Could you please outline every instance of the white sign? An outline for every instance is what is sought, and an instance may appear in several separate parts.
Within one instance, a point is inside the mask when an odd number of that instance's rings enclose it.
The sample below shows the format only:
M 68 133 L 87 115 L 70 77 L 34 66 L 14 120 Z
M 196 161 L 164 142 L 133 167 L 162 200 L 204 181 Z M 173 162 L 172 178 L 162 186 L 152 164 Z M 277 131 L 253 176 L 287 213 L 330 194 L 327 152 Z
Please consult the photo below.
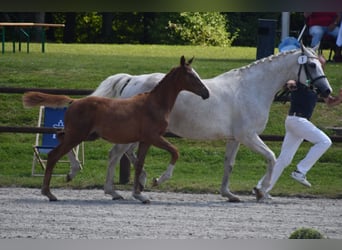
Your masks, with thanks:
M 307 63 L 307 59 L 308 59 L 306 55 L 302 55 L 298 57 L 298 62 L 299 64 L 303 64 Z

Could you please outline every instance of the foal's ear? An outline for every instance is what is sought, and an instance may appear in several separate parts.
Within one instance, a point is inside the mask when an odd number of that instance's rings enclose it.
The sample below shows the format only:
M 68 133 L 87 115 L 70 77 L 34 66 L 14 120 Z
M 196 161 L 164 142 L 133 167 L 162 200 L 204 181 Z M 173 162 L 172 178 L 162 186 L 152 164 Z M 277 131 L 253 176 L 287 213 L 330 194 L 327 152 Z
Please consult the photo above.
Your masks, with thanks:
M 180 62 L 181 66 L 185 66 L 185 59 L 184 55 L 183 55 L 180 60 Z
M 188 65 L 189 65 L 193 62 L 194 58 L 194 56 L 188 61 Z

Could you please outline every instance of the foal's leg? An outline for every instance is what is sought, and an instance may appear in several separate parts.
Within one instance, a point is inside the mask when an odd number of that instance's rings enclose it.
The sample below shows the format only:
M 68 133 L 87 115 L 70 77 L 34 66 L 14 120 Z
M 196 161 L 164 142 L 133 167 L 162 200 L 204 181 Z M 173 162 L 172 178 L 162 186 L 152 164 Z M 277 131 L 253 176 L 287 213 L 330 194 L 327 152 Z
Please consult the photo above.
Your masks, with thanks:
M 81 169 L 81 165 L 79 161 L 76 159 L 76 155 L 74 151 L 75 150 L 70 150 L 67 154 L 69 160 L 71 165 L 71 169 L 69 174 L 66 177 L 66 181 L 68 182 L 72 180 L 80 170 Z M 62 131 L 57 133 L 58 142 L 63 143 L 65 135 L 65 131 Z
M 49 198 L 50 201 L 57 201 L 57 198 L 51 193 L 50 188 L 50 182 L 54 166 L 60 158 L 68 152 L 75 146 L 80 143 L 70 144 L 64 142 L 66 141 L 64 141 L 60 144 L 49 153 L 48 156 L 46 168 L 43 181 L 43 185 L 42 188 L 41 193 Z
M 134 144 L 130 144 L 130 148 L 125 153 L 131 163 L 135 166 L 136 166 L 137 158 L 135 154 L 134 153 L 134 149 L 137 147 L 138 143 L 132 143 Z M 144 168 L 143 166 L 141 174 L 139 178 L 139 182 L 142 188 L 145 187 L 147 178 L 147 174 Z
M 232 171 L 235 161 L 236 156 L 239 148 L 240 143 L 238 141 L 232 140 L 234 141 L 228 141 L 226 145 L 226 149 L 224 167 L 224 173 L 221 186 L 221 195 L 228 198 L 230 202 L 240 202 L 240 199 L 232 193 L 230 192 L 229 187 L 229 177 Z
M 166 171 L 158 178 L 154 178 L 153 182 L 153 186 L 155 186 L 159 185 L 172 177 L 174 168 L 175 168 L 175 164 L 179 157 L 179 154 L 177 148 L 170 143 L 165 139 L 162 137 L 161 136 L 158 140 L 153 143 L 153 145 L 159 148 L 163 149 L 167 151 L 171 154 L 171 159 L 168 167 Z
M 150 203 L 150 200 L 145 196 L 141 194 L 141 186 L 139 182 L 140 176 L 141 175 L 145 159 L 147 152 L 150 146 L 150 144 L 147 144 L 143 142 L 140 142 L 138 149 L 138 157 L 137 161 L 135 165 L 135 173 L 133 189 L 133 194 L 132 192 L 133 197 L 141 201 L 146 204 L 146 203 Z

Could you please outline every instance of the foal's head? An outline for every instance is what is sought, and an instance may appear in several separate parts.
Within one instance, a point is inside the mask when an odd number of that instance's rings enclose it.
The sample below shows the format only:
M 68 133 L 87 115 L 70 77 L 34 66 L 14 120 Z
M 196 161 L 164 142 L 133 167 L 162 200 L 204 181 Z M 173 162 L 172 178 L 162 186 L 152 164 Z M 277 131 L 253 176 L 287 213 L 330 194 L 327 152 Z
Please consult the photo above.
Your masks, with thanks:
M 190 59 L 187 63 L 184 56 L 182 56 L 180 60 L 180 66 L 177 67 L 173 69 L 170 73 L 176 77 L 176 81 L 179 85 L 181 90 L 186 90 L 192 92 L 197 95 L 201 96 L 203 99 L 207 99 L 209 96 L 209 92 L 208 90 L 201 80 L 198 74 L 192 69 L 191 64 L 194 58 Z

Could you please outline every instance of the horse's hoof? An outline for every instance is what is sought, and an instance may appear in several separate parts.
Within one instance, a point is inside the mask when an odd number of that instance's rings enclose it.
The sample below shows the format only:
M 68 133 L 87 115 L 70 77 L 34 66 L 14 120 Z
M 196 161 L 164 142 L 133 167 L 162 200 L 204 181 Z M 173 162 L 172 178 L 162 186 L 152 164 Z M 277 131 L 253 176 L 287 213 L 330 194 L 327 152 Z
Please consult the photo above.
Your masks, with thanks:
M 113 195 L 112 200 L 124 200 L 124 198 L 120 195 L 116 195 L 118 196 L 114 196 Z
M 124 200 L 123 196 L 120 195 L 120 194 L 113 190 L 104 190 L 104 192 L 105 194 L 110 195 L 112 196 L 112 200 Z
M 221 196 L 227 198 L 228 198 L 228 202 L 241 202 L 240 198 L 237 196 L 236 196 L 233 194 L 228 190 L 225 190 L 221 191 Z
M 256 199 L 258 202 L 263 200 L 265 197 L 265 196 L 261 189 L 259 189 L 256 187 L 254 187 L 253 190 L 256 196 Z
M 44 189 L 44 187 L 41 192 L 41 194 L 48 197 L 49 199 L 49 201 L 57 201 L 57 199 L 48 189 Z
M 141 194 L 133 194 L 133 197 L 138 200 L 140 201 L 144 204 L 150 204 L 150 200 L 145 196 Z
M 152 183 L 153 188 L 154 187 L 158 186 L 158 179 L 157 178 L 153 178 Z
M 66 182 L 70 182 L 72 179 L 68 173 L 66 177 Z
M 228 200 L 228 202 L 237 203 L 242 201 L 237 197 L 235 195 L 234 197 L 230 197 Z
M 150 204 L 152 202 L 148 199 L 142 202 L 144 204 Z

